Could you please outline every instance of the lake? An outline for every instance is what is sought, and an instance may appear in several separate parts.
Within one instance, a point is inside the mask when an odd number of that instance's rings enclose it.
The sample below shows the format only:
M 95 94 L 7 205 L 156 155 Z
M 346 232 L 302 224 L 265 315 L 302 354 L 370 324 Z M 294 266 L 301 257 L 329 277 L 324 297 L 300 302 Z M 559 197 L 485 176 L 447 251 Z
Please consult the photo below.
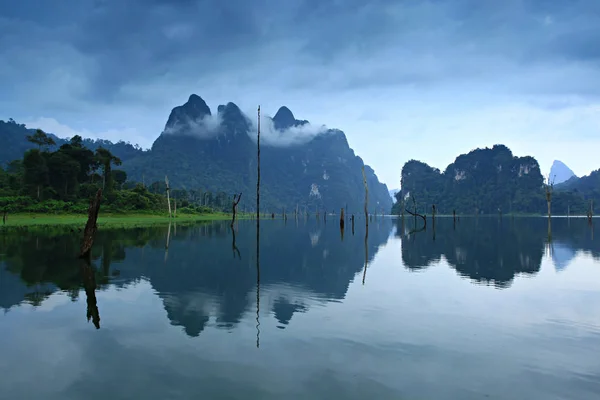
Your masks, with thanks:
M 563 399 L 598 399 L 600 395 L 600 234 L 584 219 L 553 218 L 550 229 L 546 218 L 462 218 L 455 224 L 451 218 L 439 218 L 422 230 L 422 221 L 376 218 L 370 223 L 367 237 L 363 220 L 357 220 L 354 233 L 348 220 L 342 238 L 337 217 L 326 222 L 313 216 L 306 220 L 261 220 L 258 261 L 255 221 L 238 221 L 234 238 L 228 222 L 114 230 L 100 228 L 94 245 L 91 269 L 76 258 L 81 234 L 78 229 L 53 227 L 0 231 L 0 399 L 179 399 L 202 398 L 229 399 Z

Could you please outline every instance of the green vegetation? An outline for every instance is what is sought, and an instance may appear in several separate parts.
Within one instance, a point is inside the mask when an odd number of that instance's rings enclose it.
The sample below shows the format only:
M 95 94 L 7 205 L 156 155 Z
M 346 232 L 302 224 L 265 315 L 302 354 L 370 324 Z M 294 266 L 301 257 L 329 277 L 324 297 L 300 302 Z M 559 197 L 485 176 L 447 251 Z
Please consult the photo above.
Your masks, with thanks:
M 402 169 L 401 191 L 396 194 L 396 202 L 391 212 L 395 214 L 401 214 L 403 207 L 413 210 L 412 197 L 416 200 L 418 212 L 430 214 L 432 205 L 436 205 L 438 214 L 452 215 L 454 209 L 459 214 L 512 214 L 543 215 L 547 214 L 547 206 L 544 180 L 537 162 L 533 157 L 514 157 L 512 153 L 506 146 L 497 145 L 492 148 L 478 149 L 460 156 L 442 172 L 424 163 L 414 160 L 407 162 Z M 600 173 L 593 173 L 589 176 L 567 184 L 557 185 L 552 191 L 552 215 L 585 215 L 588 211 L 591 199 L 597 205 L 600 199 Z
M 83 220 L 88 209 L 90 199 L 99 188 L 103 189 L 100 223 L 112 220 L 104 214 L 119 214 L 122 221 L 137 221 L 143 218 L 146 222 L 166 220 L 167 214 L 166 185 L 162 182 L 154 182 L 148 187 L 142 184 L 128 181 L 126 171 L 114 168 L 122 164 L 122 160 L 100 145 L 94 152 L 85 146 L 85 141 L 79 136 L 74 136 L 70 141 L 62 143 L 57 149 L 55 138 L 38 129 L 26 136 L 33 148 L 26 150 L 21 159 L 9 162 L 6 168 L 0 168 L 0 217 L 8 216 L 8 224 L 25 224 L 66 223 Z M 173 205 L 177 207 L 177 218 L 186 220 L 202 218 L 218 219 L 225 218 L 225 212 L 230 212 L 231 198 L 224 192 L 214 194 L 208 191 L 179 189 L 171 191 Z M 14 122 L 3 125 L 18 125 Z
M 171 219 L 165 214 L 160 215 L 143 213 L 131 214 L 105 214 L 100 215 L 97 222 L 98 226 L 118 227 L 128 227 L 145 226 L 157 224 L 168 224 L 170 221 L 178 223 L 184 223 L 200 221 L 221 220 L 230 220 L 232 216 L 224 213 L 190 214 L 178 214 L 177 219 Z M 0 225 L 0 230 L 4 228 L 35 226 L 58 225 L 71 225 L 84 226 L 87 220 L 87 216 L 83 214 L 26 214 L 22 213 L 8 216 L 5 224 Z M 237 218 L 244 218 L 244 215 L 238 215 Z
M 154 142 L 151 149 L 145 151 L 128 143 L 83 139 L 79 138 L 79 143 L 96 155 L 94 184 L 112 180 L 115 191 L 134 188 L 129 181 L 142 182 L 151 194 L 165 195 L 164 178 L 169 176 L 171 198 L 176 198 L 178 209 L 183 201 L 230 213 L 233 193 L 244 193 L 238 208 L 240 212 L 253 210 L 256 203 L 256 157 L 255 128 L 252 123 L 257 116 L 245 116 L 234 103 L 218 106 L 219 126 L 205 129 L 202 120 L 211 115 L 211 110 L 199 96 L 192 95 L 186 103 L 173 109 L 168 118 L 165 130 Z M 374 172 L 350 147 L 343 132 L 331 129 L 308 140 L 285 130 L 308 123 L 296 119 L 289 110 L 283 108 L 273 117 L 273 122 L 281 134 L 281 144 L 265 141 L 261 147 L 261 205 L 263 210 L 276 213 L 291 212 L 298 207 L 300 212 L 338 212 L 343 206 L 348 214 L 363 212 L 364 189 L 361 170 L 364 165 L 369 189 L 369 213 L 389 212 L 392 202 L 386 186 L 380 182 Z M 30 150 L 37 150 L 39 154 L 55 152 L 65 145 L 72 145 L 71 141 L 48 135 L 55 144 L 30 142 L 25 137 L 35 135 L 36 131 L 10 120 L 0 123 L 0 139 L 9 146 L 0 148 L 0 164 L 6 166 Z M 52 164 L 59 180 L 69 178 L 70 169 L 64 157 L 56 156 Z M 56 190 L 56 196 L 41 191 L 40 199 L 60 199 L 65 189 L 65 182 L 61 185 L 53 177 L 48 184 Z M 125 199 L 117 206 L 103 200 L 102 211 L 109 207 L 111 212 L 130 212 L 119 208 L 135 199 Z M 37 181 L 32 179 L 27 193 L 17 192 L 37 200 Z M 34 168 L 29 171 L 31 178 L 39 177 L 43 186 L 45 173 Z M 33 153 L 29 162 L 37 167 L 41 165 L 39 157 Z M 72 194 L 75 188 L 73 182 L 67 182 L 66 191 Z M 106 150 L 115 158 L 107 164 L 107 155 L 102 150 Z M 79 185 L 83 187 L 84 177 L 78 176 Z M 88 197 L 87 193 L 75 197 L 84 199 Z M 0 193 L 0 197 L 17 195 Z M 44 212 L 20 208 L 28 212 Z M 22 184 L 17 182 L 16 187 L 20 188 Z M 65 206 L 72 212 L 72 206 Z

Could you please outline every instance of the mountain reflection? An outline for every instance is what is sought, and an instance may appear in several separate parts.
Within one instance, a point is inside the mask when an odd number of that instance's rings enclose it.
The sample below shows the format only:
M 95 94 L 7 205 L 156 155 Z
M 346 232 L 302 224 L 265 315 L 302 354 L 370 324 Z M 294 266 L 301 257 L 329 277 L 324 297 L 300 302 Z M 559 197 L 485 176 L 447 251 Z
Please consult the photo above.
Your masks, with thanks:
M 232 232 L 228 221 L 183 225 L 131 229 L 100 229 L 93 245 L 88 281 L 83 280 L 80 261 L 76 257 L 79 249 L 80 233 L 64 227 L 0 230 L 0 307 L 7 312 L 13 306 L 24 303 L 38 306 L 58 290 L 67 293 L 73 301 L 85 294 L 87 306 L 81 311 L 99 327 L 102 300 L 94 296 L 111 286 L 122 287 L 143 279 L 149 282 L 161 300 L 171 324 L 182 327 L 188 336 L 196 337 L 209 325 L 232 330 L 247 314 L 254 313 L 260 300 L 261 325 L 268 312 L 279 328 L 286 329 L 295 314 L 308 312 L 317 303 L 344 300 L 351 281 L 364 279 L 373 259 L 395 229 L 396 240 L 401 237 L 401 255 L 403 263 L 411 272 L 425 269 L 443 258 L 461 275 L 477 283 L 491 284 L 501 288 L 510 286 L 516 274 L 537 274 L 545 254 L 550 255 L 556 270 L 564 270 L 575 256 L 582 252 L 600 260 L 600 244 L 593 240 L 593 230 L 584 219 L 557 219 L 552 221 L 552 236 L 549 242 L 546 218 L 463 218 L 454 225 L 451 218 L 439 218 L 425 230 L 415 230 L 413 220 L 373 219 L 366 237 L 365 226 L 358 221 L 355 234 L 341 237 L 338 224 L 327 224 L 313 218 L 286 225 L 284 220 L 266 220 L 260 226 L 260 299 L 257 299 L 256 230 L 253 221 L 239 221 Z M 168 257 L 165 261 L 165 244 L 168 239 Z M 94 282 L 86 287 L 84 282 Z
M 405 266 L 414 271 L 426 268 L 444 258 L 460 275 L 479 283 L 491 284 L 499 288 L 509 287 L 517 274 L 535 274 L 539 272 L 543 256 L 548 247 L 554 265 L 557 270 L 564 270 L 579 250 L 588 253 L 595 258 L 600 258 L 600 244 L 593 241 L 592 228 L 582 219 L 553 219 L 552 224 L 552 235 L 549 243 L 548 220 L 544 218 L 479 217 L 481 218 L 463 218 L 455 224 L 451 218 L 437 218 L 435 230 L 415 231 L 411 219 L 405 219 L 404 224 L 400 218 L 396 223 L 396 236 L 402 238 L 402 259 Z
M 247 312 L 255 312 L 256 270 L 256 230 L 251 221 L 239 221 L 234 240 L 228 223 L 215 222 L 198 225 L 171 227 L 170 236 L 167 227 L 140 228 L 123 230 L 99 230 L 92 252 L 97 294 L 111 285 L 122 287 L 143 278 L 150 283 L 162 301 L 168 317 L 173 325 L 181 326 L 189 336 L 198 336 L 212 320 L 219 328 L 230 329 L 240 322 Z M 260 275 L 261 295 L 261 311 L 268 309 L 283 329 L 296 313 L 307 311 L 314 302 L 336 301 L 343 299 L 352 280 L 362 271 L 364 264 L 364 244 L 357 226 L 357 236 L 340 239 L 339 226 L 313 221 L 301 221 L 298 227 L 277 220 L 261 223 L 260 242 Z M 0 306 L 6 309 L 23 302 L 38 305 L 56 291 L 67 291 L 74 300 L 83 292 L 79 261 L 75 258 L 79 243 L 79 234 L 62 228 L 1 232 Z M 390 219 L 378 222 L 380 229 L 371 229 L 368 242 L 369 254 L 375 256 L 379 247 L 387 242 L 393 223 Z M 165 239 L 169 236 L 168 258 L 165 262 Z M 233 250 L 242 257 L 232 257 Z

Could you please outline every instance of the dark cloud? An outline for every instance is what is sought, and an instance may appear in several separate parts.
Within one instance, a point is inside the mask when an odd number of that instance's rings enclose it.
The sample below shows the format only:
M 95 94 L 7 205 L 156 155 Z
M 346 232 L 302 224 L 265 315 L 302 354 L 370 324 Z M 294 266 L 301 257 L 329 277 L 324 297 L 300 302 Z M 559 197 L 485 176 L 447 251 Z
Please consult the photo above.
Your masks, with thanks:
M 196 0 L 58 0 L 54 1 L 30 0 L 10 1 L 4 0 L 0 20 L 0 55 L 5 65 L 0 68 L 0 83 L 4 89 L 4 97 L 28 98 L 35 88 L 44 93 L 46 104 L 67 108 L 71 101 L 111 103 L 128 99 L 139 100 L 133 91 L 160 81 L 165 85 L 204 85 L 216 76 L 242 74 L 247 81 L 270 72 L 280 89 L 304 87 L 319 80 L 330 90 L 387 85 L 424 85 L 470 78 L 490 79 L 504 73 L 511 73 L 510 68 L 527 68 L 542 65 L 552 69 L 554 63 L 598 63 L 600 59 L 600 2 L 593 0 L 536 1 L 530 0 L 447 0 L 400 1 L 392 0 L 308 0 L 293 2 L 269 0 Z
M 185 102 L 190 93 L 198 93 L 214 105 L 233 101 L 253 114 L 257 103 L 273 113 L 281 105 L 290 106 L 300 117 L 346 131 L 350 143 L 389 182 L 396 182 L 399 167 L 397 141 L 423 141 L 425 147 L 413 144 L 407 159 L 418 157 L 439 166 L 450 163 L 456 154 L 472 148 L 513 139 L 508 145 L 525 154 L 545 153 L 539 162 L 550 162 L 573 140 L 598 137 L 598 106 L 600 95 L 600 0 L 227 0 L 0 0 L 0 118 L 12 117 L 63 135 L 79 132 L 88 136 L 131 140 L 148 147 L 163 128 L 170 109 Z M 594 145 L 573 142 L 572 148 L 591 152 L 589 157 L 578 156 L 569 162 L 581 172 L 592 169 Z M 425 154 L 412 154 L 412 149 L 429 148 L 427 143 L 445 140 L 451 134 L 455 144 L 442 146 Z M 546 140 L 549 136 L 568 139 L 553 144 Z

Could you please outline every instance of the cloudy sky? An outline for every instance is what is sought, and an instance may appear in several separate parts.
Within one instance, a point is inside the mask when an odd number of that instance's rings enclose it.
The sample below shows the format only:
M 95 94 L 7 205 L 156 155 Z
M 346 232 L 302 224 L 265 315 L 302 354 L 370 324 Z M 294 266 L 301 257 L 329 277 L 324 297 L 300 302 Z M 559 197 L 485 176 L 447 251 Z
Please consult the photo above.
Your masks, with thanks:
M 171 109 L 196 92 L 215 110 L 218 104 L 234 101 L 243 110 L 255 110 L 258 104 L 271 116 L 284 104 L 299 118 L 345 130 L 350 144 L 390 187 L 398 187 L 402 164 L 413 157 L 442 169 L 462 152 L 499 143 L 508 145 L 516 155 L 535 155 L 546 173 L 554 159 L 560 159 L 581 176 L 600 166 L 600 0 L 273 0 L 0 0 L 0 119 L 13 119 L 66 137 L 78 132 L 84 136 L 128 141 L 148 147 L 161 132 Z

